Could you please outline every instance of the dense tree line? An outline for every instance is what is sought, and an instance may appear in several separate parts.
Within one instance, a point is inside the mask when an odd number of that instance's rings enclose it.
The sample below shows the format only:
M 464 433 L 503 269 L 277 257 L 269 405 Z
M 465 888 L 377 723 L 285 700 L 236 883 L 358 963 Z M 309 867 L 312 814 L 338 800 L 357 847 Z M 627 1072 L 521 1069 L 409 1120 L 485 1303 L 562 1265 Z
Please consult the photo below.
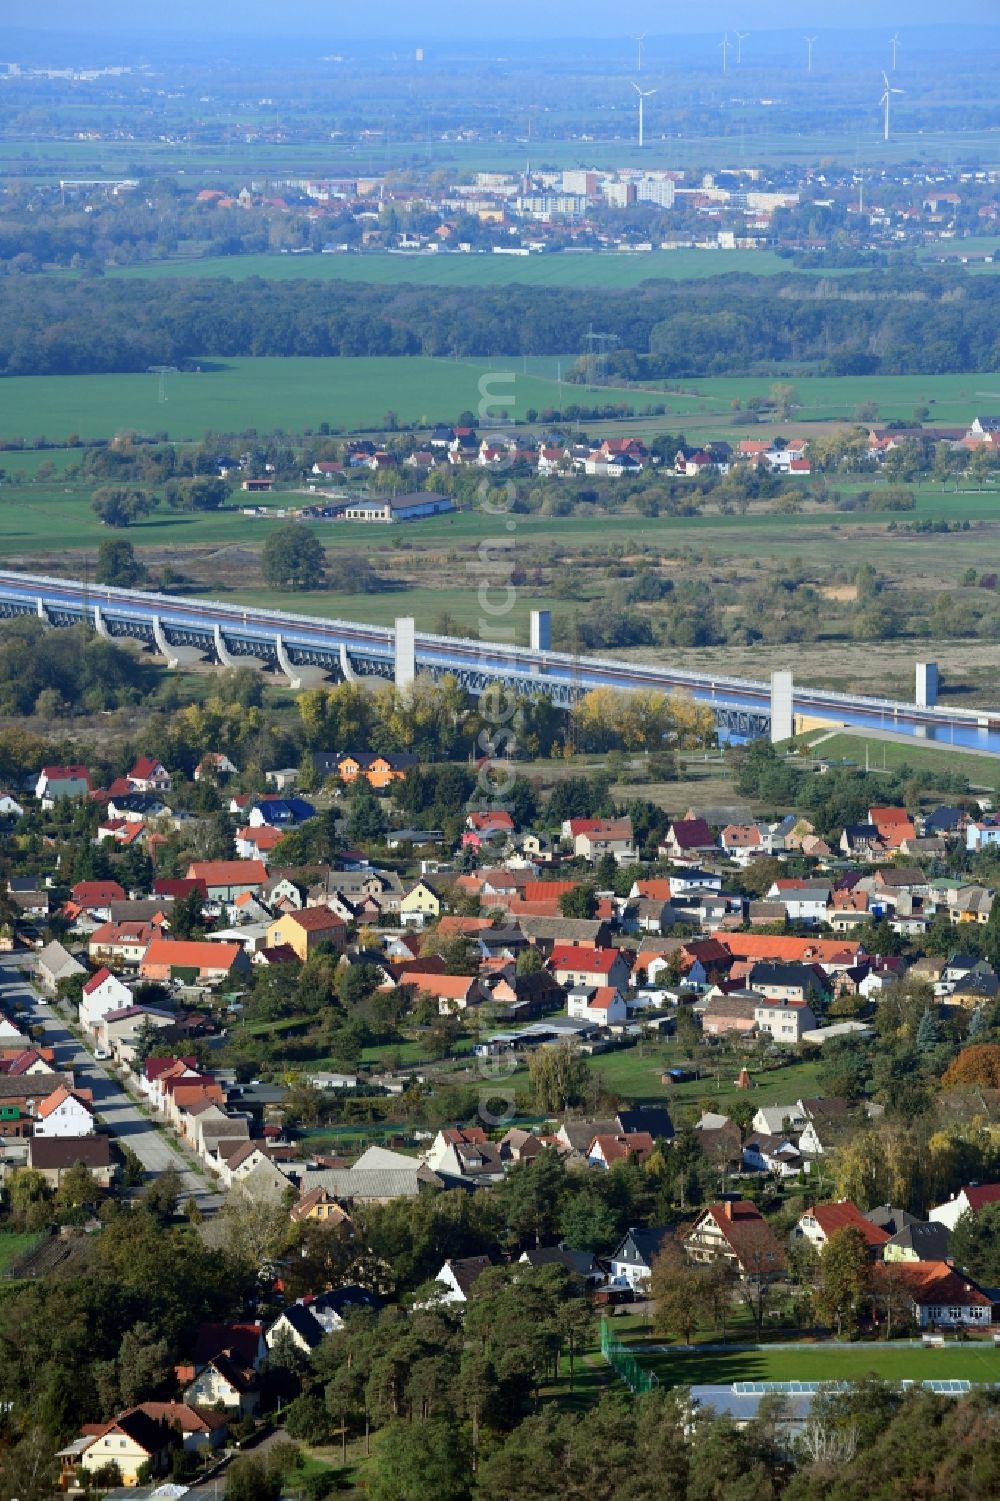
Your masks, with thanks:
M 957 296 L 955 278 L 944 273 L 896 270 L 864 273 L 847 284 L 829 285 L 791 276 L 763 285 L 755 277 L 736 275 L 692 286 L 653 282 L 627 293 L 512 287 L 502 289 L 380 288 L 375 308 L 370 287 L 338 283 L 205 280 L 177 282 L 102 281 L 50 282 L 28 278 L 0 286 L 0 371 L 7 374 L 137 371 L 159 363 L 181 365 L 214 356 L 528 355 L 582 347 L 592 323 L 618 336 L 631 372 L 648 379 L 760 372 L 791 361 L 838 374 L 991 370 L 997 367 L 996 311 L 1000 290 L 989 277 L 963 283 Z
M 37 620 L 24 619 L 4 623 L 0 630 L 0 712 L 7 714 L 28 714 L 35 712 L 51 718 L 66 712 L 71 707 L 81 707 L 92 712 L 140 702 L 148 695 L 155 679 L 154 671 L 128 650 L 78 629 L 52 631 Z

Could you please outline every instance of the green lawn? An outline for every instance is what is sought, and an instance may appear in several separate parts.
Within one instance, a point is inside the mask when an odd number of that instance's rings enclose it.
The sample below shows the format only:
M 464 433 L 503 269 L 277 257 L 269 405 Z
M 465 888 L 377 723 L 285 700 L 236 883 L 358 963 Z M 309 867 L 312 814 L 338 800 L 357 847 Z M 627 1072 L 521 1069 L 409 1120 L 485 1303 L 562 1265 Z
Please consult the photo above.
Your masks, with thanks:
M 710 1351 L 647 1353 L 642 1361 L 656 1371 L 661 1382 L 667 1386 L 714 1384 L 727 1385 L 736 1381 L 849 1381 L 874 1375 L 890 1381 L 944 1379 L 956 1379 L 982 1383 L 1000 1383 L 1000 1351 L 985 1343 L 949 1344 L 943 1349 L 929 1349 L 861 1342 L 846 1349 L 804 1345 L 796 1348 L 766 1348 L 728 1353 Z
M 595 1055 L 589 1062 L 610 1090 L 629 1101 L 666 1104 L 673 1110 L 680 1106 L 723 1111 L 738 1099 L 750 1098 L 755 1107 L 789 1101 L 818 1093 L 818 1064 L 795 1062 L 762 1073 L 746 1054 L 754 1086 L 749 1094 L 736 1088 L 735 1081 L 744 1060 L 729 1055 L 718 1059 L 709 1053 L 697 1059 L 703 1076 L 689 1083 L 678 1085 L 662 1085 L 659 1078 L 665 1068 L 689 1061 L 691 1055 L 682 1053 L 674 1042 L 637 1044 L 625 1050 Z
M 843 731 L 827 739 L 821 732 L 810 732 L 799 739 L 801 743 L 812 744 L 818 741 L 816 755 L 825 760 L 847 760 L 863 767 L 866 763 L 866 751 L 869 765 L 874 770 L 894 771 L 904 765 L 912 768 L 919 775 L 920 771 L 952 773 L 967 777 L 971 782 L 990 787 L 997 786 L 999 767 L 996 756 L 978 755 L 944 745 L 940 746 L 921 744 L 918 740 L 907 743 L 886 740 L 859 732 Z
M 394 287 L 399 285 L 490 288 L 521 285 L 539 288 L 630 290 L 649 280 L 699 280 L 732 273 L 765 276 L 796 271 L 792 263 L 768 251 L 747 252 L 687 249 L 635 253 L 563 253 L 520 257 L 507 255 L 442 253 L 415 255 L 388 254 L 302 255 L 265 254 L 197 259 L 188 257 L 110 270 L 109 276 L 142 279 L 223 277 L 239 281 L 255 276 L 271 280 L 318 280 Z
M 16 1261 L 28 1253 L 45 1237 L 41 1234 L 32 1232 L 17 1232 L 5 1231 L 0 1234 L 0 1276 L 5 1275 Z

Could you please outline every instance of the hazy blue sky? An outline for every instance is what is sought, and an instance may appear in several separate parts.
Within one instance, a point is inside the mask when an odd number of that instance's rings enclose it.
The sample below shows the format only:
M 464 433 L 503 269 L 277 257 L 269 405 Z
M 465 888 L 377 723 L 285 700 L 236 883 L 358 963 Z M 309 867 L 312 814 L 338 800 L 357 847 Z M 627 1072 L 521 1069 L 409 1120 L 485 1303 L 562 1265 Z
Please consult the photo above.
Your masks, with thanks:
M 738 27 L 747 29 L 900 26 L 940 23 L 1000 23 L 1000 0 L 952 0 L 944 12 L 938 0 L 717 0 L 696 7 L 673 0 L 545 0 L 496 0 L 481 6 L 451 0 L 372 0 L 362 7 L 339 0 L 288 0 L 277 6 L 270 0 L 91 0 L 85 5 L 69 0 L 1 0 L 5 25 L 58 30 L 112 33 L 151 30 L 300 35 L 470 37 L 541 34 L 609 35 L 641 27 L 658 34 Z

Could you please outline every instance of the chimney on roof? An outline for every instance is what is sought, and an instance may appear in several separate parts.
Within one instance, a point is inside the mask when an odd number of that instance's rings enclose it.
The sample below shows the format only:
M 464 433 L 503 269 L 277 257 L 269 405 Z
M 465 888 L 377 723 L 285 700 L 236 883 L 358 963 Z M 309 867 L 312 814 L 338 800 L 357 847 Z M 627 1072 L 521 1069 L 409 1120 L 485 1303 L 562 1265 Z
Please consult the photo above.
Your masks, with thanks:
M 727 1199 L 724 1204 L 724 1211 L 727 1219 L 731 1220 L 733 1216 L 733 1205 L 732 1200 Z

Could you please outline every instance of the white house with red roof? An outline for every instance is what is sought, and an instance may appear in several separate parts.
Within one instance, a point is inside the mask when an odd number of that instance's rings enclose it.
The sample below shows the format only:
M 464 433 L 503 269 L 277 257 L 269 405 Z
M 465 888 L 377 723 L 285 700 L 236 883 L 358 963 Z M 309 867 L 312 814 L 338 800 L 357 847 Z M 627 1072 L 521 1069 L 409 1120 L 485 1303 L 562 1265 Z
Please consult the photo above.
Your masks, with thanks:
M 126 777 L 134 791 L 149 792 L 165 792 L 170 790 L 172 784 L 170 775 L 161 763 L 154 758 L 144 756 L 139 758 Z
M 888 1232 L 868 1220 L 853 1202 L 847 1199 L 835 1202 L 813 1205 L 801 1215 L 792 1230 L 792 1240 L 807 1240 L 818 1252 L 836 1232 L 849 1228 L 857 1231 L 864 1237 L 870 1256 L 875 1259 L 881 1256 L 881 1248 L 891 1239 Z
M 990 1327 L 993 1317 L 994 1299 L 970 1278 L 946 1261 L 933 1260 L 912 1263 L 896 1262 L 879 1264 L 873 1270 L 873 1296 L 878 1309 L 881 1296 L 897 1298 L 902 1287 L 912 1301 L 912 1313 L 919 1328 L 943 1328 Z
M 127 901 L 125 889 L 115 880 L 106 881 L 82 881 L 73 886 L 71 893 L 72 900 L 79 908 L 104 921 L 111 921 L 111 904 Z
M 47 1137 L 76 1138 L 93 1135 L 97 1129 L 92 1111 L 78 1095 L 61 1084 L 57 1089 L 39 1104 L 36 1111 L 33 1133 L 34 1137 Z
M 593 1166 L 607 1170 L 618 1162 L 644 1163 L 654 1150 L 654 1140 L 650 1132 L 633 1132 L 595 1135 L 586 1152 L 587 1161 Z
M 132 992 L 107 966 L 102 966 L 83 986 L 79 1008 L 80 1026 L 87 1031 L 94 1031 L 101 1019 L 110 1012 L 122 1009 L 132 1004 Z
M 567 994 L 567 1013 L 569 1017 L 590 1022 L 600 1026 L 607 1026 L 624 1023 L 627 1019 L 628 1009 L 620 990 L 613 986 L 576 987 Z
M 564 472 L 568 466 L 568 461 L 565 449 L 558 445 L 544 445 L 538 450 L 537 471 L 540 475 L 549 475 Z
M 946 1202 L 931 1209 L 928 1214 L 928 1220 L 946 1225 L 950 1230 L 954 1230 L 959 1219 L 965 1214 L 977 1215 L 987 1205 L 1000 1202 L 1000 1183 L 966 1185 Z
M 618 948 L 596 948 L 591 946 L 556 943 L 552 949 L 548 963 L 549 969 L 559 983 L 567 987 L 586 987 L 591 988 L 612 987 L 624 991 L 630 983 L 630 968 L 626 956 Z

